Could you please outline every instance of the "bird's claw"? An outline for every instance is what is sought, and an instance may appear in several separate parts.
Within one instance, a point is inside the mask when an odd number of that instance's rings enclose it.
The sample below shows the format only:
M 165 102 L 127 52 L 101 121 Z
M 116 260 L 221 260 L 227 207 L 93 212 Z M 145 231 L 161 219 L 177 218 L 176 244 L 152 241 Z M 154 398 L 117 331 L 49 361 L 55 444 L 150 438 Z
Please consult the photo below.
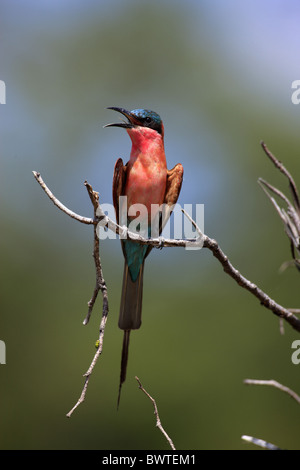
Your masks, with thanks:
M 159 239 L 159 244 L 155 247 L 158 249 L 162 250 L 164 247 L 164 238 L 160 236 Z

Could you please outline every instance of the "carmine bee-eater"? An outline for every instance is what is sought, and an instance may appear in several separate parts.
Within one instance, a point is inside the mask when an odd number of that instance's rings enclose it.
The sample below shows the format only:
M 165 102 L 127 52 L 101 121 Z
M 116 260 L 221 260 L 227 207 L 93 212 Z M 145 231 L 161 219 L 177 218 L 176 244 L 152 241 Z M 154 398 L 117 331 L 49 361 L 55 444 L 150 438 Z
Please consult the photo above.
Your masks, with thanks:
M 136 215 L 136 210 L 133 215 L 129 209 L 135 204 L 142 204 L 145 211 L 139 212 L 140 226 L 146 226 L 146 239 L 151 235 L 151 223 L 154 219 L 159 220 L 159 224 L 156 235 L 160 234 L 170 215 L 179 195 L 183 177 L 183 168 L 181 164 L 177 164 L 172 170 L 168 170 L 164 147 L 164 128 L 162 120 L 158 114 L 150 110 L 140 109 L 129 111 L 122 108 L 110 107 L 109 109 L 119 112 L 126 117 L 127 121 L 109 124 L 105 127 L 120 127 L 125 128 L 132 142 L 132 147 L 129 162 L 124 166 L 122 159 L 118 159 L 114 167 L 113 184 L 113 201 L 118 224 L 122 218 L 122 225 L 129 225 Z M 122 248 L 125 259 L 120 311 L 118 324 L 120 329 L 124 330 L 118 403 L 119 404 L 121 388 L 126 376 L 130 331 L 141 327 L 144 260 L 152 249 L 147 245 L 142 245 L 127 239 L 121 239 Z M 119 196 L 127 196 L 127 205 L 123 203 L 124 199 Z M 163 208 L 160 213 L 157 209 L 159 206 Z

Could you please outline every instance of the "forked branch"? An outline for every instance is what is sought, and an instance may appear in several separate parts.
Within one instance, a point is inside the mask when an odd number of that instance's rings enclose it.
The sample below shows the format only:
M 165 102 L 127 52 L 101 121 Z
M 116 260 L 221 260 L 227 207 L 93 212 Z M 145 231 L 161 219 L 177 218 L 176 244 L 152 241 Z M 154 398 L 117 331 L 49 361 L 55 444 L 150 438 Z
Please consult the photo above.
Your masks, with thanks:
M 288 179 L 290 191 L 292 196 L 293 204 L 290 201 L 286 195 L 276 188 L 261 178 L 257 179 L 260 185 L 275 208 L 283 223 L 285 231 L 290 241 L 292 255 L 294 263 L 298 270 L 300 270 L 300 260 L 296 253 L 300 256 L 300 202 L 298 190 L 294 181 L 291 175 L 281 162 L 273 155 L 263 141 L 261 145 L 266 154 L 273 163 Z M 270 193 L 272 193 L 282 200 L 285 204 L 286 208 L 281 208 L 274 198 Z M 285 262 L 284 266 L 288 266 L 289 264 Z
M 277 303 L 256 285 L 244 277 L 240 273 L 231 263 L 216 241 L 203 234 L 195 222 L 184 210 L 185 215 L 196 229 L 197 237 L 190 239 L 168 239 L 161 237 L 149 239 L 145 238 L 138 234 L 130 232 L 127 227 L 122 227 L 105 215 L 99 203 L 99 196 L 97 192 L 93 191 L 92 187 L 85 181 L 85 185 L 94 208 L 94 219 L 90 218 L 84 217 L 75 213 L 62 204 L 53 194 L 47 186 L 38 172 L 33 171 L 34 176 L 37 181 L 50 199 L 56 206 L 66 214 L 79 222 L 94 226 L 94 244 L 93 255 L 95 264 L 96 276 L 96 285 L 92 296 L 88 304 L 88 312 L 83 322 L 84 326 L 88 323 L 96 300 L 99 292 L 101 290 L 103 304 L 101 321 L 99 331 L 99 336 L 97 350 L 88 370 L 84 375 L 85 381 L 82 392 L 77 402 L 67 415 L 69 418 L 78 405 L 84 401 L 90 377 L 103 348 L 103 344 L 104 332 L 109 309 L 108 304 L 107 288 L 104 280 L 99 251 L 99 241 L 97 230 L 99 223 L 115 233 L 123 237 L 125 236 L 131 240 L 141 244 L 150 245 L 157 248 L 168 247 L 186 247 L 208 248 L 213 254 L 223 267 L 224 271 L 236 281 L 238 285 L 246 289 L 258 299 L 261 304 L 291 325 L 296 331 L 300 332 L 300 319 L 290 310 Z M 291 182 L 295 203 L 298 201 L 296 191 Z

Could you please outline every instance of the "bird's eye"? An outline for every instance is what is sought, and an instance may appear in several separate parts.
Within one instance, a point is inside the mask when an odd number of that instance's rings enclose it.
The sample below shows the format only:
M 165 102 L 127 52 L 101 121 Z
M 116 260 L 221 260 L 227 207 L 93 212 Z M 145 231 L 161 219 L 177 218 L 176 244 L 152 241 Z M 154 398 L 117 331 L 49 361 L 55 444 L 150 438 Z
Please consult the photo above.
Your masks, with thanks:
M 147 116 L 145 119 L 146 122 L 149 123 L 152 121 L 151 117 Z

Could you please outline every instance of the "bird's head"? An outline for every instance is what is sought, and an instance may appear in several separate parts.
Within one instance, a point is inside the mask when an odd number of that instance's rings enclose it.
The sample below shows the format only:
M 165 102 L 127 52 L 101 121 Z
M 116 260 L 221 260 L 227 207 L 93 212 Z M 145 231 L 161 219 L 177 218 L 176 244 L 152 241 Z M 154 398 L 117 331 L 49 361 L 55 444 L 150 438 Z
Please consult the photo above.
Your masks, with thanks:
M 150 110 L 142 109 L 137 109 L 130 111 L 125 110 L 127 109 L 116 107 L 110 107 L 106 109 L 111 109 L 120 113 L 126 117 L 127 121 L 123 120 L 122 122 L 108 124 L 103 127 L 121 127 L 126 129 L 133 142 L 140 139 L 145 140 L 149 139 L 154 140 L 158 139 L 163 141 L 164 133 L 164 128 L 163 123 L 159 115 L 155 112 Z

